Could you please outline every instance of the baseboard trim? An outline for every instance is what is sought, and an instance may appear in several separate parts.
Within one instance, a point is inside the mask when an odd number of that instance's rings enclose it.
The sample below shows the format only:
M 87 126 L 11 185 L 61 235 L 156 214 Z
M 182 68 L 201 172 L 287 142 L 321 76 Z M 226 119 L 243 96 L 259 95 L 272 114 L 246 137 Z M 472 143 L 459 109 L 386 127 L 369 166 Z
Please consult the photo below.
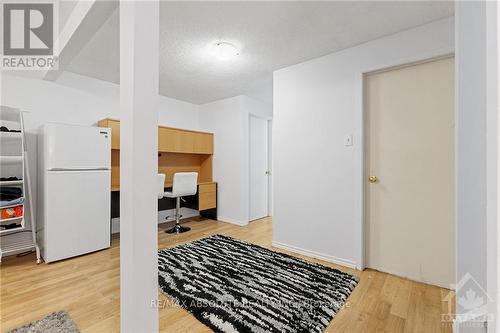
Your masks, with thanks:
M 248 221 L 241 221 L 226 217 L 220 216 L 218 216 L 217 219 L 219 221 L 228 223 L 240 226 L 244 226 L 248 225 Z
M 349 268 L 353 269 L 357 269 L 357 263 L 353 261 L 346 259 L 340 258 L 310 250 L 305 249 L 295 246 L 290 245 L 275 241 L 272 241 L 272 246 L 278 248 L 292 252 L 304 255 L 318 259 L 322 260 Z

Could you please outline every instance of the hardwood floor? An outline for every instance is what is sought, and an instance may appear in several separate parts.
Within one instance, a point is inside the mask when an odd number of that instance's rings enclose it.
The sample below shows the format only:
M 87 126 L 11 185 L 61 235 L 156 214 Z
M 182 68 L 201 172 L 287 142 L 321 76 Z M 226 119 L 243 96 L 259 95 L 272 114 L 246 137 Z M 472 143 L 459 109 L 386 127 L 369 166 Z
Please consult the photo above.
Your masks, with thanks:
M 32 321 L 40 319 L 54 311 L 65 310 L 69 313 L 82 332 L 119 332 L 119 239 L 114 237 L 111 248 L 91 254 L 50 264 L 35 265 L 34 255 L 4 258 L 1 268 L 0 330 L 4 332 Z M 330 324 L 325 332 L 451 332 L 450 323 L 441 323 L 441 315 L 448 312 L 447 303 L 443 301 L 449 290 L 414 282 L 401 278 L 372 270 L 358 271 L 311 258 L 287 252 L 298 257 L 353 273 L 360 277 L 360 282 L 351 295 L 348 307 L 340 311 Z M 196 220 L 185 223 L 193 229 L 187 233 L 179 235 L 172 235 L 159 232 L 159 249 L 169 247 L 219 233 L 266 247 L 271 249 L 272 223 L 270 219 L 262 219 L 244 227 L 208 220 Z M 208 328 L 199 322 L 185 310 L 175 307 L 166 307 L 159 310 L 160 332 L 212 332 Z M 168 300 L 160 293 L 160 300 Z

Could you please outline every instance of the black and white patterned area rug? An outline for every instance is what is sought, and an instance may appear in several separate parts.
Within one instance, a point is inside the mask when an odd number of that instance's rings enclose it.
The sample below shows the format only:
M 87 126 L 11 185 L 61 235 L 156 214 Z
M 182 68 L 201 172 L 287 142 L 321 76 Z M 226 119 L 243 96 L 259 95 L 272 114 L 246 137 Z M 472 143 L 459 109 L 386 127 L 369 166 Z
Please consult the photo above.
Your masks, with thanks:
M 78 333 L 80 332 L 71 318 L 67 312 L 63 311 L 59 311 L 51 314 L 40 320 L 35 321 L 16 329 L 11 330 L 7 333 Z
M 198 319 L 216 332 L 232 333 L 237 332 L 322 332 L 338 311 L 342 308 L 358 281 L 357 277 L 350 274 L 299 259 L 225 236 L 216 235 L 172 248 L 159 251 L 159 284 L 162 291 L 175 301 L 168 306 L 180 306 L 188 310 Z

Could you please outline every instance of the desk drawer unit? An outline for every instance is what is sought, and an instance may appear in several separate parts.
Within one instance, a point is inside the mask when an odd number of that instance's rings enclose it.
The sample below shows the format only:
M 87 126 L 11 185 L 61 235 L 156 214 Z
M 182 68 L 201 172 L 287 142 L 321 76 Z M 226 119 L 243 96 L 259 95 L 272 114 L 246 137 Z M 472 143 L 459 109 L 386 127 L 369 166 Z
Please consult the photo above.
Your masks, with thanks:
M 200 211 L 205 210 L 212 209 L 217 207 L 217 198 L 216 185 L 217 184 L 214 183 L 210 184 L 200 184 L 199 187 L 199 195 L 198 193 L 199 198 L 198 207 Z
M 199 193 L 205 193 L 212 192 L 216 192 L 216 184 L 214 183 L 210 183 L 206 184 L 199 184 Z

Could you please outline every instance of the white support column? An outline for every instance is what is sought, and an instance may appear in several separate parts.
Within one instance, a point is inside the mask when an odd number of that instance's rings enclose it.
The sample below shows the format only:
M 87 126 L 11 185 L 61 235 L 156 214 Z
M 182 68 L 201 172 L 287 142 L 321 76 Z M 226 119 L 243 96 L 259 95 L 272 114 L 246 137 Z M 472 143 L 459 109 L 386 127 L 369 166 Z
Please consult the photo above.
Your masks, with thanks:
M 457 267 L 456 314 L 454 325 L 454 332 L 487 332 L 488 307 L 478 306 L 472 309 L 462 306 L 459 300 L 463 297 L 467 298 L 467 294 L 471 290 L 488 303 L 494 295 L 488 295 L 492 286 L 488 284 L 489 277 L 488 258 L 488 247 L 492 245 L 488 232 L 492 231 L 488 221 L 497 213 L 487 204 L 494 198 L 495 190 L 489 183 L 489 178 L 496 178 L 491 167 L 495 163 L 491 159 L 493 150 L 488 136 L 495 135 L 493 124 L 488 124 L 489 112 L 489 85 L 488 52 L 488 1 L 456 1 L 455 6 L 455 29 L 456 43 L 455 48 L 456 84 L 456 129 L 457 133 L 456 150 L 456 201 L 457 223 L 456 227 Z M 470 275 L 475 279 L 472 284 L 467 283 Z M 466 284 L 460 286 L 460 280 Z
M 158 298 L 157 273 L 157 195 L 156 191 L 157 169 L 157 132 L 158 118 L 157 107 L 159 80 L 159 1 L 120 1 L 120 99 L 121 117 L 120 134 L 121 139 L 120 148 L 120 278 L 121 332 L 158 332 L 158 309 L 152 306 L 152 302 Z

